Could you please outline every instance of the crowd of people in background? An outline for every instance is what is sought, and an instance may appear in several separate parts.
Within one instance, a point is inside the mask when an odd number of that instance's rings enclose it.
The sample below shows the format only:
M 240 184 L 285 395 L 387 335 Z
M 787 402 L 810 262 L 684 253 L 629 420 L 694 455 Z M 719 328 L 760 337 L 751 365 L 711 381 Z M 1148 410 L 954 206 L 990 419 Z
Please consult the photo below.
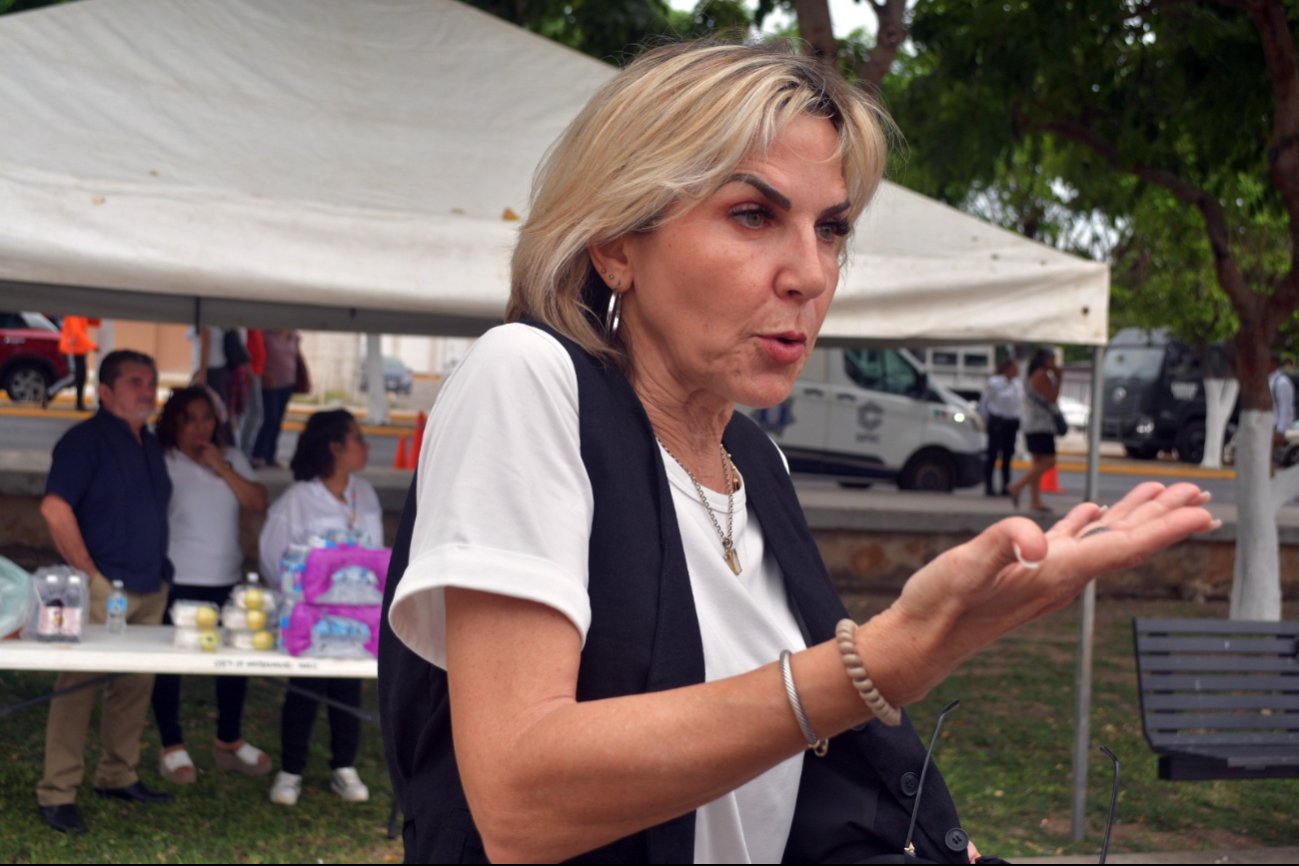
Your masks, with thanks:
M 276 457 L 279 437 L 288 403 L 294 393 L 305 391 L 305 366 L 300 353 L 300 336 L 296 330 L 205 327 L 190 330 L 188 336 L 193 345 L 193 385 L 208 387 L 218 400 L 218 419 L 230 442 L 235 443 L 254 468 L 279 467 Z
M 231 392 L 259 376 L 270 382 L 276 430 L 294 380 L 282 386 L 267 350 L 259 374 L 222 363 L 238 355 L 219 328 L 196 339 L 198 368 L 193 385 L 173 390 L 152 431 L 149 425 L 157 410 L 158 374 L 152 357 L 129 349 L 110 352 L 101 361 L 97 384 L 98 412 L 70 428 L 55 446 L 41 511 L 56 547 L 66 562 L 88 575 L 88 622 L 104 623 L 109 591 L 120 581 L 127 599 L 127 623 L 153 625 L 169 622 L 171 604 L 181 599 L 223 605 L 240 579 L 244 560 L 239 538 L 240 512 L 268 513 L 260 542 L 263 574 L 274 576 L 285 548 L 331 530 L 348 530 L 376 546 L 384 542 L 379 501 L 373 487 L 355 474 L 365 467 L 369 450 L 354 417 L 344 410 L 323 411 L 309 418 L 291 461 L 295 481 L 273 505 L 243 450 L 233 445 L 232 430 L 251 430 L 229 406 L 249 407 Z M 85 742 L 98 692 L 104 696 L 100 725 L 101 749 L 94 782 L 97 795 L 143 804 L 169 804 L 174 795 L 145 785 L 136 774 L 147 713 L 151 701 L 160 739 L 159 773 L 167 782 L 184 785 L 199 781 L 180 726 L 181 677 L 147 674 L 119 675 L 100 688 L 89 687 L 98 674 L 63 673 L 47 721 L 44 772 L 36 791 L 40 818 L 59 832 L 78 834 L 88 830 L 75 801 L 84 773 Z M 282 711 L 281 766 L 270 794 L 272 802 L 293 806 L 299 795 L 318 698 L 302 692 L 321 689 L 330 700 L 332 791 L 351 803 L 368 800 L 368 790 L 354 767 L 360 735 L 358 718 L 345 709 L 360 707 L 360 680 L 293 681 Z M 217 714 L 212 754 L 216 768 L 258 777 L 274 769 L 271 756 L 242 738 L 241 724 L 247 679 L 226 675 L 215 679 Z M 272 340 L 296 353 L 297 334 L 275 331 Z

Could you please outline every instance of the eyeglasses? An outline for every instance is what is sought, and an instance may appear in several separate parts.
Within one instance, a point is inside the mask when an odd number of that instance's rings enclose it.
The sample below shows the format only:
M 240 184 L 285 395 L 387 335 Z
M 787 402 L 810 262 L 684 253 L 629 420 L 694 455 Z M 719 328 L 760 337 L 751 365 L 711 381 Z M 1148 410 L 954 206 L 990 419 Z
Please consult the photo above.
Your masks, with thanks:
M 925 757 L 915 795 L 910 823 L 904 848 L 904 855 L 915 858 L 914 833 L 926 776 L 943 723 L 947 715 L 959 707 L 960 701 L 955 699 L 939 713 Z M 1117 800 L 1120 787 L 1120 764 L 1116 754 L 1103 745 L 1098 748 L 1113 762 L 1113 778 L 1111 798 L 1098 864 L 1105 864 L 1107 856 L 1112 830 L 1116 815 Z

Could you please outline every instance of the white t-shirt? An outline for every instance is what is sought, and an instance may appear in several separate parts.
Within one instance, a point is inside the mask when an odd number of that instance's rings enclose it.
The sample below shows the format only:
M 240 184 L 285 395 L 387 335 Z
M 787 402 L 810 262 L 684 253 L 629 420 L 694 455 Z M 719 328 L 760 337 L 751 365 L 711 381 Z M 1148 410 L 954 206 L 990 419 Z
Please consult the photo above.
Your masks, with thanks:
M 226 482 L 209 468 L 194 461 L 177 449 L 170 449 L 164 458 L 173 489 L 168 508 L 169 534 L 168 555 L 175 569 L 175 583 L 183 585 L 210 586 L 228 586 L 238 582 L 243 555 L 239 539 L 239 503 L 233 491 Z M 237 448 L 226 448 L 223 454 L 236 473 L 248 480 L 254 480 L 254 473 L 246 458 Z
M 1015 420 L 1019 419 L 1024 396 L 1022 382 L 1019 378 L 1009 379 L 1000 373 L 991 377 L 981 398 L 979 406 L 980 414 L 986 419 L 990 416 Z
M 259 549 L 262 574 L 273 583 L 278 575 L 280 559 L 290 544 L 306 544 L 313 535 L 322 535 L 331 530 L 359 529 L 365 532 L 371 545 L 378 547 L 383 545 L 382 509 L 376 492 L 368 481 L 352 473 L 344 490 L 343 501 L 334 496 L 319 479 L 296 482 L 286 489 L 270 508 L 259 541 Z
M 206 367 L 210 369 L 218 369 L 226 366 L 223 340 L 224 334 L 224 329 L 214 326 L 203 326 L 209 337 L 209 349 Z M 201 359 L 201 342 L 197 331 L 192 327 L 187 331 L 186 338 L 192 342 L 192 368 L 195 373 L 199 370 Z
M 594 501 L 580 451 L 576 371 L 566 350 L 551 335 L 530 326 L 510 323 L 485 333 L 446 382 L 427 422 L 418 477 L 418 508 L 407 569 L 397 589 L 389 616 L 395 633 L 418 655 L 445 668 L 445 587 L 467 588 L 538 602 L 565 614 L 584 640 L 592 617 L 587 593 L 588 552 Z M 703 643 L 706 679 L 715 680 L 747 672 L 778 659 L 781 649 L 804 649 L 802 636 L 790 609 L 780 568 L 764 544 L 761 527 L 748 511 L 744 487 L 734 495 L 734 540 L 743 570 L 737 578 L 723 559 L 721 543 L 686 472 L 664 451 Z M 800 753 L 697 811 L 694 860 L 700 863 L 780 862 L 791 824 L 803 759 Z M 723 530 L 726 524 L 727 496 L 706 489 L 706 497 Z

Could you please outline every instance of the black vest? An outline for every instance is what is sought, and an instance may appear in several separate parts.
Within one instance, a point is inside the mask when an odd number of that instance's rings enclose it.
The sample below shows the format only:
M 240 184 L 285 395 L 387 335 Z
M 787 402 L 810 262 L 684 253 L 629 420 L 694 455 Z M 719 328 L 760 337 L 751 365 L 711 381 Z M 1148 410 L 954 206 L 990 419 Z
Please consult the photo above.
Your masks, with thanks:
M 589 553 L 589 590 L 592 618 L 580 664 L 577 698 L 583 701 L 680 687 L 704 681 L 704 659 L 689 577 L 665 470 L 648 418 L 626 379 L 562 336 L 554 334 L 569 352 L 577 372 L 581 456 L 592 485 L 595 506 Z M 450 711 L 445 673 L 409 651 L 388 627 L 387 612 L 407 563 L 416 504 L 412 482 L 393 552 L 381 626 L 379 684 L 385 751 L 397 799 L 405 817 L 403 832 L 407 862 L 487 862 L 459 780 L 451 738 Z M 827 758 L 806 755 L 785 862 L 857 862 L 869 857 L 901 853 L 925 750 L 906 720 L 898 729 L 874 723 L 832 739 Z M 748 502 L 785 576 L 792 607 L 810 646 L 832 638 L 835 623 L 846 614 L 828 577 L 779 454 L 764 432 L 738 412 L 725 430 L 724 441 L 745 481 Z M 577 863 L 673 863 L 693 861 L 695 816 L 692 812 L 576 858 Z M 931 766 L 915 836 L 917 854 L 924 859 L 966 862 L 964 835 L 941 775 Z

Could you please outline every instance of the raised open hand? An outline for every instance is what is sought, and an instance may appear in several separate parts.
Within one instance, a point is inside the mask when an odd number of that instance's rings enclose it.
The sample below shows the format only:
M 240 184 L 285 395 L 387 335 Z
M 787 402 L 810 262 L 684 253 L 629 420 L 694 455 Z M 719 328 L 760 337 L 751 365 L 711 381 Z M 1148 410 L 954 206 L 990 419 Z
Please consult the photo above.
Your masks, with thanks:
M 911 577 L 889 612 L 908 628 L 915 629 L 912 672 L 926 692 L 961 662 L 1015 627 L 1047 615 L 1071 601 L 1089 581 L 1105 573 L 1135 566 L 1160 550 L 1195 533 L 1211 530 L 1219 525 L 1204 507 L 1210 495 L 1193 485 L 1146 482 L 1135 488 L 1108 510 L 1087 502 L 1074 508 L 1046 532 L 1027 518 L 1009 517 L 934 560 Z

